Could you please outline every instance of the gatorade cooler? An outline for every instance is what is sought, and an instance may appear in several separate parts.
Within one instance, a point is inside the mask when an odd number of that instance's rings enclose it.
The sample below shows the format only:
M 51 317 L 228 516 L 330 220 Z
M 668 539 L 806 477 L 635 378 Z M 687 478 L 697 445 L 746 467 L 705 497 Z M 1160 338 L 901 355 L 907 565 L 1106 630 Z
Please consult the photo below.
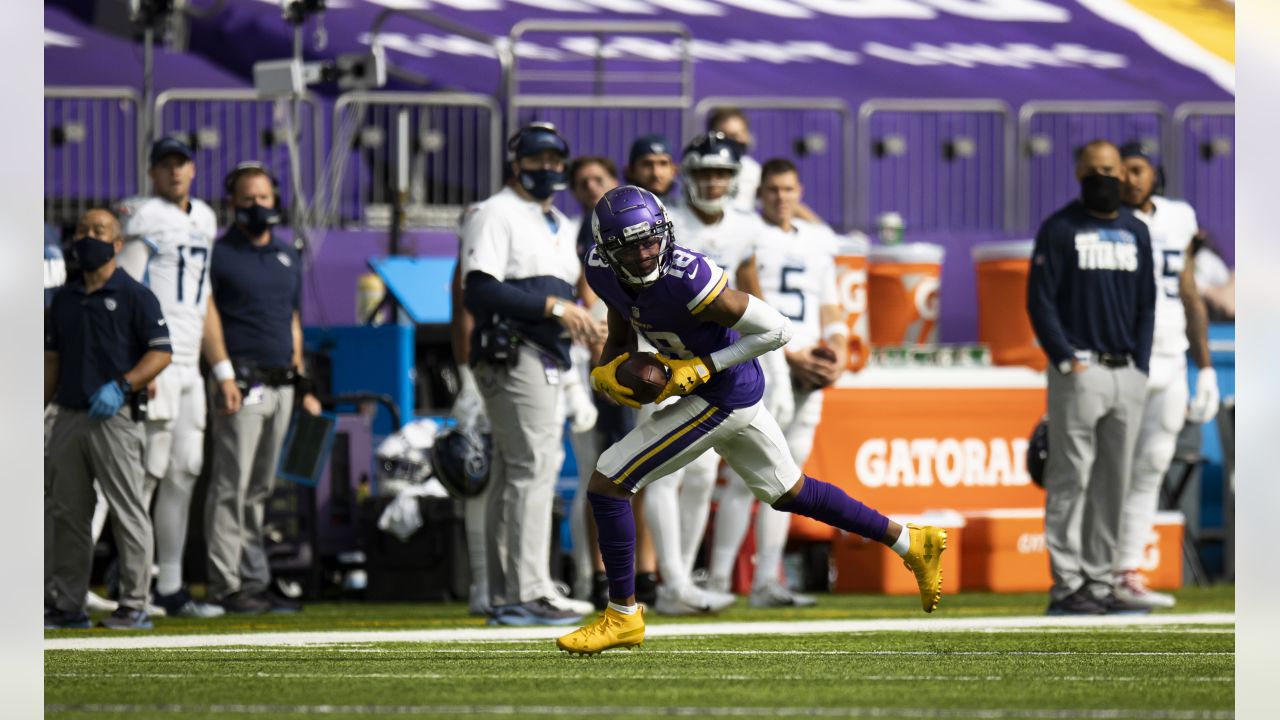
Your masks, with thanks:
M 848 369 L 857 372 L 866 366 L 870 351 L 867 308 L 868 244 L 864 238 L 842 237 L 838 254 L 835 258 L 838 293 L 842 307 L 845 313 L 849 331 L 848 338 Z
M 873 346 L 896 346 L 906 344 L 931 344 L 936 342 L 939 311 L 939 289 L 945 249 L 941 246 L 924 243 L 909 243 L 900 245 L 870 247 L 869 255 L 868 294 L 870 340 Z
M 972 251 L 977 277 L 978 311 L 978 340 L 989 347 L 995 365 L 1025 365 L 1041 371 L 1047 366 L 1047 357 L 1038 344 L 1026 309 L 1026 297 L 1030 260 L 1034 243 L 1030 240 L 1022 241 L 983 243 L 975 246 Z
M 831 564 L 835 572 L 833 592 L 869 592 L 896 595 L 917 595 L 919 591 L 913 573 L 904 567 L 902 559 L 881 543 L 854 534 L 840 533 L 832 544 Z M 892 516 L 892 520 L 901 524 L 932 525 L 944 528 L 947 532 L 946 549 L 942 556 L 943 589 L 944 595 L 960 586 L 961 554 L 961 536 L 965 527 L 965 518 L 955 511 L 932 511 L 920 515 L 910 516 Z

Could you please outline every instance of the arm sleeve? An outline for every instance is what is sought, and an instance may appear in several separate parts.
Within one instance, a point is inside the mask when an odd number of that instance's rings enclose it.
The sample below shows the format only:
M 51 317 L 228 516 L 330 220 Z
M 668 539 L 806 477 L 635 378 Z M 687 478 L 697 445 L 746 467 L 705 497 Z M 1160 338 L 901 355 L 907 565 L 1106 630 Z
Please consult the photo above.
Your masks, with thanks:
M 758 298 L 748 295 L 747 306 L 742 316 L 731 328 L 741 334 L 740 339 L 731 345 L 711 354 L 710 361 L 713 371 L 720 371 L 753 359 L 785 345 L 792 335 L 792 328 L 787 318 Z
M 1057 297 L 1066 263 L 1057 248 L 1054 228 L 1047 221 L 1037 234 L 1029 274 L 1027 296 L 1027 310 L 1037 339 L 1054 365 L 1071 358 L 1073 350 L 1068 340 L 1058 312 Z
M 498 314 L 509 318 L 527 320 L 540 320 L 545 319 L 546 295 L 530 292 L 501 281 L 482 271 L 474 270 L 464 275 L 464 306 L 478 318 L 491 314 Z
M 1155 319 L 1156 289 L 1154 274 L 1154 263 L 1149 234 L 1144 226 L 1139 231 L 1137 238 L 1139 256 L 1137 318 L 1135 326 L 1135 365 L 1145 373 L 1149 373 L 1149 363 L 1152 350 Z
M 163 316 L 159 302 L 153 293 L 149 290 L 142 288 L 138 297 L 138 310 L 135 316 L 135 326 L 134 331 L 144 353 L 148 351 L 158 351 L 172 353 L 168 325 Z

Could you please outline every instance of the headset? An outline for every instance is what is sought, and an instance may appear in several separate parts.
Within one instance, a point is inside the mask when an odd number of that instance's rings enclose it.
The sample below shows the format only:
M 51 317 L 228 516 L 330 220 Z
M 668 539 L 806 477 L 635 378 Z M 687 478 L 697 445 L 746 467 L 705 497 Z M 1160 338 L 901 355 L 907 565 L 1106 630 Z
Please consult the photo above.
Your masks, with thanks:
M 279 205 L 279 184 L 274 175 L 267 169 L 265 165 L 257 161 L 246 161 L 238 164 L 224 177 L 223 186 L 226 198 L 231 198 L 234 194 L 235 187 L 242 175 L 252 172 L 266 175 L 270 180 L 275 193 L 277 206 Z

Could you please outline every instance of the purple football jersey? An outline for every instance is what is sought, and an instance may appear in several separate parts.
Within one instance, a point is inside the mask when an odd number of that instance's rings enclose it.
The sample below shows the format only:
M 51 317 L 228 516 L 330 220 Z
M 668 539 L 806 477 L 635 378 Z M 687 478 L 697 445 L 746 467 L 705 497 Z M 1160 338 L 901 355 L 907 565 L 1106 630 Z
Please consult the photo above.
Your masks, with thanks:
M 674 246 L 672 267 L 650 287 L 639 289 L 633 297 L 592 248 L 586 259 L 586 277 L 591 288 L 616 312 L 629 319 L 634 329 L 663 355 L 683 359 L 709 355 L 736 342 L 740 337 L 736 331 L 702 319 L 699 314 L 727 287 L 728 277 L 722 269 L 705 256 L 682 247 Z M 752 406 L 763 397 L 764 381 L 759 362 L 754 359 L 716 373 L 693 393 L 713 406 L 729 410 Z

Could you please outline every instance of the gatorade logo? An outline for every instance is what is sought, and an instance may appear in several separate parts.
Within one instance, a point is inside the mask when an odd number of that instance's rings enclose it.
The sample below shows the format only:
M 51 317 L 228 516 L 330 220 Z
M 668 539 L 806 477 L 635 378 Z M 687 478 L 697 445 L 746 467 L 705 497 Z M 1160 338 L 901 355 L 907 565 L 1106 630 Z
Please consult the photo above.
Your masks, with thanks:
M 1044 533 L 1024 533 L 1018 537 L 1016 545 L 1017 552 L 1020 554 L 1034 554 L 1046 552 L 1047 548 Z
M 1031 483 L 1024 464 L 1028 442 L 1025 438 L 1004 439 L 954 438 L 871 438 L 861 444 L 855 456 L 855 471 L 858 481 L 868 487 L 924 487 L 936 485 L 946 488 L 994 486 L 1023 486 Z
M 1160 533 L 1153 527 L 1149 534 L 1141 555 L 1138 569 L 1145 572 L 1152 572 L 1159 568 L 1161 559 L 1160 546 Z
M 937 321 L 939 313 L 939 298 L 940 284 L 938 279 L 926 276 L 919 279 L 913 290 L 913 300 L 918 316 L 924 321 Z
M 861 315 L 867 311 L 867 290 L 868 274 L 865 269 L 849 269 L 841 268 L 837 280 L 839 296 L 843 309 L 847 313 L 853 315 Z

